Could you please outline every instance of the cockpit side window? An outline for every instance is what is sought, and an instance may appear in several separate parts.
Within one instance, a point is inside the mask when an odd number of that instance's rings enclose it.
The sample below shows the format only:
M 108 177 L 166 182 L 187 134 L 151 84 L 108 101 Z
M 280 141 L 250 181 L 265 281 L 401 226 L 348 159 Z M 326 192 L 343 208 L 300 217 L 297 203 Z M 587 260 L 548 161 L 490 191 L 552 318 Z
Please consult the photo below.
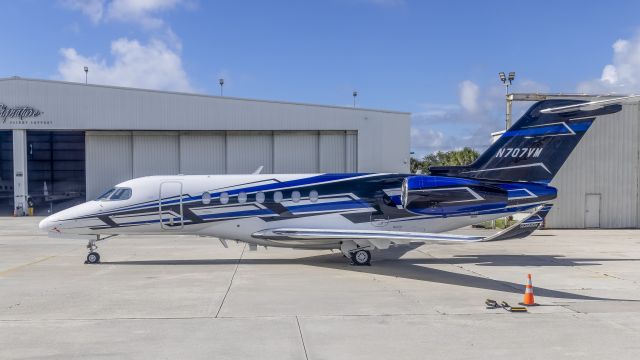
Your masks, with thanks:
M 113 188 L 111 189 L 110 189 L 101 195 L 96 198 L 96 200 L 104 200 L 108 199 L 111 194 L 117 189 Z
M 109 200 L 126 200 L 130 198 L 132 194 L 132 190 L 129 188 L 117 188 L 115 192 L 109 197 Z

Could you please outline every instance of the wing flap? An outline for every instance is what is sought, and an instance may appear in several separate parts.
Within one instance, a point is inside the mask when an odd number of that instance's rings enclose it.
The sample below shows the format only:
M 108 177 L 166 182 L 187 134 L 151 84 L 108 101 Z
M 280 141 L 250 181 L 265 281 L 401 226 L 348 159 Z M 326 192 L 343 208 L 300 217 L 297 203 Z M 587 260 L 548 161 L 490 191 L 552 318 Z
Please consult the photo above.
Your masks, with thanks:
M 293 240 L 356 240 L 366 240 L 375 245 L 385 246 L 387 241 L 395 243 L 406 243 L 418 241 L 428 242 L 429 241 L 481 241 L 484 237 L 459 235 L 407 232 L 362 230 L 318 229 L 296 228 L 281 228 L 279 229 L 270 229 L 262 230 L 252 234 L 253 238 L 276 240 L 280 241 Z

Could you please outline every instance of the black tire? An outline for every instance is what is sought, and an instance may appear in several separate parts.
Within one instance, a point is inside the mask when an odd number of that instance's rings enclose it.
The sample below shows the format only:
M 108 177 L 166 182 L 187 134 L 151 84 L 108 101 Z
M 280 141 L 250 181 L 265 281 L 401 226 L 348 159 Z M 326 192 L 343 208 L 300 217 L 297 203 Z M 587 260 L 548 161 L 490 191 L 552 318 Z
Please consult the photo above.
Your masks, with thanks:
M 370 265 L 371 257 L 371 253 L 367 250 L 356 250 L 351 254 L 351 258 L 354 265 L 361 266 L 368 266 Z
M 100 262 L 100 255 L 96 252 L 91 252 L 87 255 L 87 259 L 85 263 L 90 264 L 95 264 Z

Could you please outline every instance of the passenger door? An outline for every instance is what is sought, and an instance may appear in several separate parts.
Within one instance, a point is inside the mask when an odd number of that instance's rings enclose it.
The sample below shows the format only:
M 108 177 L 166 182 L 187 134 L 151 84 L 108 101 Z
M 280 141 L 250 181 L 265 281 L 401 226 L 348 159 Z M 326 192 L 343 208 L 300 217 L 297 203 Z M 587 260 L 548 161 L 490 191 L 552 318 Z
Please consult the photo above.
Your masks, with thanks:
M 182 190 L 182 183 L 178 181 L 168 181 L 160 184 L 159 195 L 159 212 L 161 228 L 164 230 L 175 231 L 183 228 L 183 213 Z

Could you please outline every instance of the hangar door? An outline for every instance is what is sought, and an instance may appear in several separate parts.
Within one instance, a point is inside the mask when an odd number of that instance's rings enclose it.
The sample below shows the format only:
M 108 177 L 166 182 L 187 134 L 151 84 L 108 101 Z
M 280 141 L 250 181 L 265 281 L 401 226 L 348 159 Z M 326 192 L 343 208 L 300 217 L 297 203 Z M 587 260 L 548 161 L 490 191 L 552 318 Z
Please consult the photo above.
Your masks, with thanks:
M 330 172 L 357 172 L 357 132 L 353 131 L 143 131 L 86 131 L 86 164 L 87 198 L 93 199 L 107 189 L 121 182 L 132 178 L 151 175 L 240 174 L 250 174 L 262 165 L 264 173 L 307 173 Z
M 14 207 L 13 159 L 13 135 L 11 131 L 0 131 L 0 216 L 8 215 L 12 214 Z
M 353 131 L 229 131 L 226 136 L 226 174 L 244 174 L 253 172 L 260 166 L 264 166 L 263 173 L 308 173 L 331 172 L 357 172 L 357 132 Z
M 357 171 L 356 166 L 356 135 L 347 133 L 343 131 L 323 131 L 318 133 L 302 131 L 298 132 L 288 131 L 284 132 L 274 132 L 273 136 L 274 152 L 274 173 L 300 173 L 353 172 Z
M 146 132 L 111 131 L 87 131 L 86 136 L 86 163 L 87 199 L 92 199 L 108 189 L 119 183 L 133 178 L 152 175 L 167 175 L 178 174 L 180 169 L 179 133 L 162 131 Z

